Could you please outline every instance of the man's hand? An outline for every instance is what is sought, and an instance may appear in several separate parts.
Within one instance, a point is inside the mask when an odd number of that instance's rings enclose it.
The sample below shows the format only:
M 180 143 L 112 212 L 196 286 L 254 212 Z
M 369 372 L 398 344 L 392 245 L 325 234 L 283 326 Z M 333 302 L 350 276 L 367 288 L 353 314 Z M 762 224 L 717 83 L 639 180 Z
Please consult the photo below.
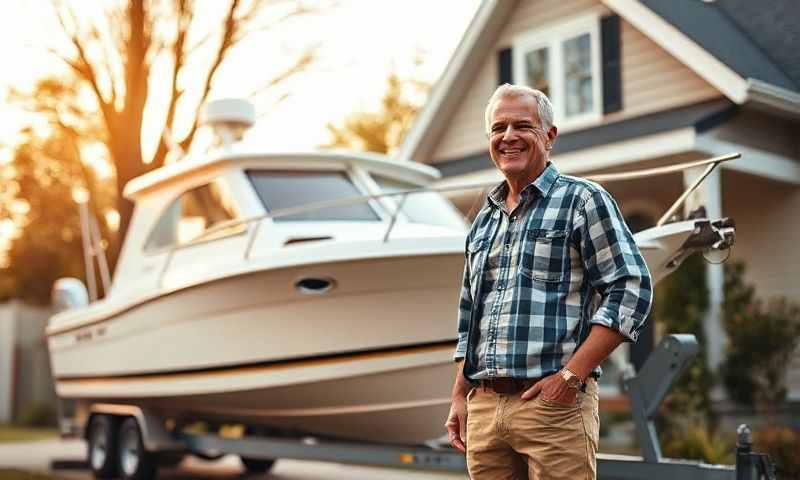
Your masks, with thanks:
M 459 395 L 455 395 L 452 400 L 451 407 L 448 417 L 445 424 L 448 434 L 448 438 L 452 446 L 463 453 L 466 453 L 466 423 L 467 419 L 466 396 Z
M 522 401 L 527 401 L 541 395 L 543 399 L 554 402 L 566 405 L 575 405 L 577 390 L 569 387 L 563 377 L 558 373 L 549 376 L 539 381 L 525 391 L 521 396 Z

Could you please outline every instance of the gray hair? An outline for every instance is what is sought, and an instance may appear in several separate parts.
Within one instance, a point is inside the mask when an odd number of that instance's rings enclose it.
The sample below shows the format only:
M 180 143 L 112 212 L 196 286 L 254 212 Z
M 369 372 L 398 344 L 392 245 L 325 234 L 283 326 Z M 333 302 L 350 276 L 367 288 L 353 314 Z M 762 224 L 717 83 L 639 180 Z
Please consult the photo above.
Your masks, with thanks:
M 542 129 L 548 131 L 553 125 L 553 108 L 550 100 L 544 93 L 540 91 L 527 86 L 519 85 L 514 85 L 506 83 L 499 86 L 494 92 L 490 98 L 486 107 L 485 114 L 485 130 L 489 136 L 491 125 L 491 118 L 495 103 L 502 98 L 512 97 L 528 96 L 533 97 L 538 107 L 538 113 Z

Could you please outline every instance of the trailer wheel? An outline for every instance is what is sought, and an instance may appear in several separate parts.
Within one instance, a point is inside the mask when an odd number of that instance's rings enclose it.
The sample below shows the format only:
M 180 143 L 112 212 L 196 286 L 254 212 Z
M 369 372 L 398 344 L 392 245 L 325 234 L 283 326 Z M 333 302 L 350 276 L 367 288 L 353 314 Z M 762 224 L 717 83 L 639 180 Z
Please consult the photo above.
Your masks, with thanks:
M 99 414 L 93 416 L 90 421 L 88 433 L 88 443 L 87 460 L 95 478 L 102 479 L 115 477 L 118 470 L 117 456 L 114 454 L 117 450 L 117 430 L 118 422 L 113 416 Z
M 151 480 L 155 478 L 157 467 L 157 458 L 155 453 L 146 451 L 143 444 L 143 438 L 138 423 L 135 418 L 129 417 L 124 420 L 119 430 L 118 453 L 119 470 L 122 478 L 126 480 Z
M 255 474 L 260 474 L 267 473 L 273 466 L 276 460 L 268 459 L 257 459 L 240 456 L 241 463 L 242 463 L 248 473 Z

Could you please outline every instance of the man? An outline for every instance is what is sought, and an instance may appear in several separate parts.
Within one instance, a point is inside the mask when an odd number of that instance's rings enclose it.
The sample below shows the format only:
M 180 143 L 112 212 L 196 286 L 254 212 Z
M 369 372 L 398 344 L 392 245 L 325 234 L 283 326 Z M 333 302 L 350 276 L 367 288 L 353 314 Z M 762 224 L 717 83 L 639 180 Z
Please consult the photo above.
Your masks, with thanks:
M 557 135 L 549 99 L 539 90 L 506 84 L 499 87 L 488 101 L 485 118 L 491 158 L 506 180 L 492 190 L 468 233 L 466 259 L 458 322 L 457 372 L 446 426 L 453 446 L 466 453 L 471 479 L 596 479 L 596 453 L 599 431 L 597 384 L 601 362 L 623 341 L 635 341 L 651 306 L 652 284 L 647 268 L 614 200 L 602 187 L 589 181 L 560 174 L 548 158 Z

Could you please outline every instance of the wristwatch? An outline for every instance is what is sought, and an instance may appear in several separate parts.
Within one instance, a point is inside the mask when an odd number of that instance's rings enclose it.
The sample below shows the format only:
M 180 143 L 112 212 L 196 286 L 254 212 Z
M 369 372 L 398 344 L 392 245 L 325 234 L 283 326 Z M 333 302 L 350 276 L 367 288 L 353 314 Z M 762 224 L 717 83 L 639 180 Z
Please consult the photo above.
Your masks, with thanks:
M 564 380 L 569 389 L 580 390 L 582 386 L 582 382 L 579 376 L 575 374 L 566 368 L 563 368 L 559 373 Z

